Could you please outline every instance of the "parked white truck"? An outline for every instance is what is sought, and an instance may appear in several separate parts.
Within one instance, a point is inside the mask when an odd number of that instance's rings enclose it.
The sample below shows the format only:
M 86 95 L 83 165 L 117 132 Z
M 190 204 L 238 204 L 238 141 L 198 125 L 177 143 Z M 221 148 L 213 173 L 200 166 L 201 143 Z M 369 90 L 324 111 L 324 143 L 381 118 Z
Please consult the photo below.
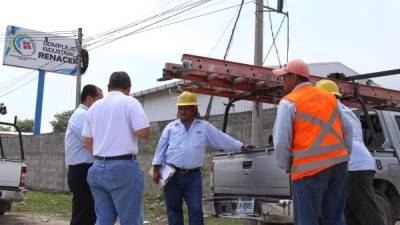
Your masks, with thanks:
M 237 218 L 262 221 L 266 224 L 291 224 L 293 220 L 292 204 L 289 177 L 287 173 L 275 165 L 272 144 L 249 153 L 217 154 L 213 157 L 211 182 L 213 193 L 212 197 L 204 199 L 206 213 L 222 217 Z M 367 117 L 360 111 L 355 112 L 360 116 L 363 127 L 363 137 L 366 145 L 375 159 L 377 171 L 375 175 L 374 184 L 377 203 L 386 225 L 391 225 L 400 220 L 400 165 L 399 161 L 400 147 L 400 111 L 368 110 L 372 129 L 368 127 Z
M 25 180 L 27 173 L 27 167 L 25 161 L 23 147 L 22 137 L 20 129 L 16 125 L 17 120 L 15 116 L 14 123 L 0 122 L 0 125 L 13 127 L 17 133 L 19 138 L 17 142 L 13 145 L 16 149 L 14 151 L 18 149 L 20 152 L 20 154 L 11 154 L 11 151 L 6 151 L 9 149 L 5 149 L 3 144 L 10 135 L 9 133 L 0 133 L 0 215 L 2 215 L 7 211 L 11 210 L 11 203 L 14 201 L 20 201 L 24 200 L 25 196 Z

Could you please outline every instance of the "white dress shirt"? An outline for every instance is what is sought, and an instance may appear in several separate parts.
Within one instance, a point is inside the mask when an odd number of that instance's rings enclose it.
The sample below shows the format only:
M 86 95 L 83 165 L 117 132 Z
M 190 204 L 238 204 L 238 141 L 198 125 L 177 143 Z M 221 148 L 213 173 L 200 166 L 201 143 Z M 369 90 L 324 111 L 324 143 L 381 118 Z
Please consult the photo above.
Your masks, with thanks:
M 85 104 L 80 104 L 79 106 L 70 117 L 65 135 L 65 161 L 66 165 L 75 165 L 85 163 L 93 163 L 93 156 L 90 154 L 83 141 L 82 130 L 83 126 L 87 113 L 88 108 Z
M 93 155 L 105 157 L 125 155 L 128 154 L 132 154 L 136 155 L 138 152 L 138 148 L 137 137 L 134 132 L 141 129 L 149 127 L 149 122 L 139 101 L 133 97 L 124 95 L 121 91 L 111 91 L 106 97 L 95 102 L 90 108 L 87 115 L 82 133 L 83 136 L 93 138 Z

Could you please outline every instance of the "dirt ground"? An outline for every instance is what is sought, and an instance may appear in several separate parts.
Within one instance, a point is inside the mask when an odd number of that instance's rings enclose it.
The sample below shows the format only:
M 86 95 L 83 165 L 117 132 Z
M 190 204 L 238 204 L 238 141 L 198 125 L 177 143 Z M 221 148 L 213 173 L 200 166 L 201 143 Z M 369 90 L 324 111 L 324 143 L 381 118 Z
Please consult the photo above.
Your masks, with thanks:
M 35 215 L 36 214 L 22 213 L 8 212 L 4 215 L 0 217 L 0 225 L 46 225 L 44 224 L 53 225 L 69 225 L 69 221 L 57 218 L 51 216 Z
M 11 213 L 9 212 L 4 215 L 0 217 L 0 225 L 47 225 L 45 224 L 52 225 L 69 225 L 69 221 L 51 216 L 38 215 L 26 213 L 17 213 L 13 212 Z M 397 222 L 396 225 L 400 225 L 400 222 Z

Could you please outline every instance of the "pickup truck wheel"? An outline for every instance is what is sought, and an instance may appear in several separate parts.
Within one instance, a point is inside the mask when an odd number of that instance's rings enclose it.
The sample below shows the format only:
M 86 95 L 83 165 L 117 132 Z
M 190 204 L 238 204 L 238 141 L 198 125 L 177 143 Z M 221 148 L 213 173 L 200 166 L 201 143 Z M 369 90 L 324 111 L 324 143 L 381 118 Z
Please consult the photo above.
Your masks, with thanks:
M 388 198 L 383 194 L 379 192 L 375 192 L 375 197 L 378 208 L 382 216 L 385 225 L 394 225 L 393 210 L 390 202 Z

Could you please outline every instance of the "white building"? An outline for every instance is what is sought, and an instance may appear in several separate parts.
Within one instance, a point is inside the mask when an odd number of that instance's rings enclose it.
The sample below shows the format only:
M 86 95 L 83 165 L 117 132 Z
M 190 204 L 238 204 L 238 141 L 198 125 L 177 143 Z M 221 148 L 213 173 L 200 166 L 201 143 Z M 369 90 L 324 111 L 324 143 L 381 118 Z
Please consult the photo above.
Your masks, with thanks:
M 134 93 L 133 94 L 143 105 L 145 111 L 150 121 L 149 122 L 171 120 L 176 118 L 177 109 L 175 104 L 178 94 L 177 89 L 181 81 L 177 81 L 169 84 L 159 86 Z M 346 76 L 357 75 L 358 73 L 350 68 L 339 62 L 328 62 L 326 63 L 315 63 L 309 64 L 311 74 L 318 76 L 325 77 L 332 73 L 344 73 Z M 223 114 L 225 110 L 225 106 L 228 102 L 228 98 L 218 97 L 214 97 L 211 110 L 210 115 L 214 115 Z M 230 110 L 231 113 L 248 111 L 252 111 L 252 102 L 243 100 L 235 103 Z M 199 111 L 202 117 L 205 114 L 210 97 L 206 95 L 197 94 L 199 104 Z M 276 107 L 273 105 L 267 104 L 263 104 L 263 108 Z M 366 80 L 361 83 L 368 82 Z

